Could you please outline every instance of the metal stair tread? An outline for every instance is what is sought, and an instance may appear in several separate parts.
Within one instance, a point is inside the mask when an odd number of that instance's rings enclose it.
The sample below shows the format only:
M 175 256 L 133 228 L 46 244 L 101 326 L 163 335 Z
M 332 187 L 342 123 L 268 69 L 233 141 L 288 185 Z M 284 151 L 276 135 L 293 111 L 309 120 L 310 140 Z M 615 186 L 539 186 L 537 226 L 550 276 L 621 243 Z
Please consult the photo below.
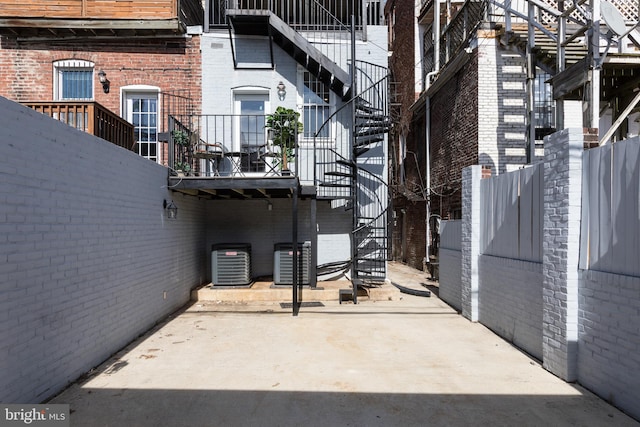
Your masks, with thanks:
M 353 178 L 354 176 L 353 174 L 348 172 L 332 171 L 325 171 L 324 173 L 325 177 L 326 175 L 340 177 L 346 177 Z
M 351 188 L 352 185 L 350 184 L 346 184 L 330 183 L 322 182 L 318 185 L 322 187 L 339 188 Z

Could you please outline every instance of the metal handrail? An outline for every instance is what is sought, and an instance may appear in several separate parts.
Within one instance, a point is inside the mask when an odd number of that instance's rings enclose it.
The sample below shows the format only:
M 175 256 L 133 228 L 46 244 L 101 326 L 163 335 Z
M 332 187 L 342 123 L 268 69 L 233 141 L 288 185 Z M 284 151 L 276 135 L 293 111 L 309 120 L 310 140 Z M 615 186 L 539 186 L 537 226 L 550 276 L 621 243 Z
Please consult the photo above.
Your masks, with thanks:
M 361 29 L 363 25 L 364 7 L 365 0 L 326 0 L 322 2 L 315 0 L 308 2 L 302 2 L 298 0 L 208 0 L 210 13 L 209 20 L 211 27 L 227 27 L 226 9 L 253 10 L 268 10 L 280 18 L 288 25 L 300 31 L 324 31 L 329 30 L 340 31 L 349 30 L 348 23 L 352 15 L 356 16 L 356 28 Z M 327 18 L 331 18 L 331 22 Z
M 188 175 L 206 177 L 248 177 L 270 177 L 281 176 L 281 149 L 273 143 L 273 138 L 266 125 L 268 116 L 262 115 L 220 114 L 202 115 L 169 115 L 168 137 L 169 167 L 176 171 L 181 171 Z M 302 151 L 296 142 L 293 157 L 290 161 L 291 168 L 290 175 L 295 176 L 301 174 L 298 158 Z

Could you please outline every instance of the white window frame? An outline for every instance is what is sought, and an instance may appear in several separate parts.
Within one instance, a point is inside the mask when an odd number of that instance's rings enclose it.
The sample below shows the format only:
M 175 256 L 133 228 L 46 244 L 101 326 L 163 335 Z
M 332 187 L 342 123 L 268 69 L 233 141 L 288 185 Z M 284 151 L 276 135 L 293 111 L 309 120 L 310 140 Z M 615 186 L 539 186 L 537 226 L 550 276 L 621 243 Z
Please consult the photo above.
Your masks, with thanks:
M 236 88 L 232 89 L 232 99 L 233 105 L 232 109 L 234 117 L 233 130 L 234 130 L 231 149 L 234 151 L 240 151 L 241 147 L 240 134 L 240 123 L 239 116 L 241 113 L 241 101 L 249 99 L 253 97 L 263 97 L 267 99 L 264 102 L 264 112 L 265 116 L 268 115 L 271 110 L 271 102 L 270 91 L 268 88 L 260 87 L 251 87 L 247 86 L 247 87 Z M 265 135 L 265 144 L 268 142 Z
M 298 66 L 297 73 L 297 101 L 298 105 L 297 108 L 300 115 L 300 119 L 304 124 L 304 109 L 305 105 L 304 100 L 304 74 L 307 70 L 301 66 Z M 337 96 L 330 88 L 328 88 L 329 98 L 329 112 L 328 117 L 332 117 L 336 110 Z M 335 143 L 336 128 L 337 124 L 333 122 L 330 127 L 329 131 L 330 135 L 324 138 L 319 138 L 318 141 L 324 143 Z M 302 144 L 314 144 L 314 137 L 306 137 L 303 132 L 298 140 Z
M 156 106 L 156 157 L 155 162 L 162 164 L 163 160 L 163 155 L 162 146 L 158 140 L 158 132 L 160 132 L 160 126 L 162 106 L 161 103 L 160 88 L 156 86 L 146 85 L 129 85 L 120 88 L 121 109 L 120 116 L 131 123 L 130 114 L 130 97 L 134 95 L 156 95 Z
M 65 60 L 53 61 L 53 99 L 57 101 L 70 100 L 74 99 L 62 99 L 62 75 L 61 71 L 67 69 L 75 69 L 90 70 L 92 71 L 91 86 L 91 98 L 77 98 L 77 100 L 95 100 L 95 85 L 94 81 L 95 75 L 95 65 L 92 61 L 73 59 L 69 59 Z

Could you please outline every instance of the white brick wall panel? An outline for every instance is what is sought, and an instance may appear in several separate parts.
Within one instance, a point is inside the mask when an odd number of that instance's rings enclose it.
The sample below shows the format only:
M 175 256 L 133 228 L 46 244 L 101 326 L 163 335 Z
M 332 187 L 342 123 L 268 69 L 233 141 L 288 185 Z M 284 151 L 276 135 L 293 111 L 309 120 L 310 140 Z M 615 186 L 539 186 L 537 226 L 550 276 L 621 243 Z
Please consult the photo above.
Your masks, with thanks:
M 544 221 L 543 262 L 544 286 L 543 301 L 544 317 L 543 332 L 545 339 L 543 343 L 543 362 L 545 367 L 565 380 L 576 380 L 577 374 L 578 288 L 577 271 L 579 235 L 580 222 L 569 221 L 557 212 L 561 209 L 568 208 L 569 217 L 580 219 L 581 163 L 574 161 L 574 157 L 579 160 L 582 149 L 582 129 L 566 129 L 549 137 L 545 162 Z
M 4 298 L 10 303 L 2 330 L 0 349 L 7 357 L 0 358 L 0 371 L 13 373 L 0 381 L 0 401 L 39 401 L 54 393 L 188 300 L 190 287 L 197 285 L 203 265 L 191 249 L 204 243 L 196 231 L 201 220 L 197 209 L 188 209 L 198 201 L 171 195 L 161 186 L 166 185 L 166 170 L 131 153 L 0 98 L 0 118 L 3 128 L 0 144 L 0 196 L 4 202 L 0 204 L 0 239 L 1 280 Z M 161 200 L 174 198 L 180 209 L 180 220 L 168 223 L 164 219 Z M 173 263 L 182 263 L 186 267 L 179 278 L 169 270 Z M 168 299 L 152 298 L 170 286 L 180 291 L 168 294 Z M 121 238 L 111 231 L 112 225 L 118 225 Z M 111 330 L 115 319 L 120 319 L 121 327 Z M 153 269 L 143 268 L 145 263 L 153 264 Z
M 207 237 L 207 247 L 209 252 L 212 244 L 225 243 L 252 243 L 252 271 L 255 276 L 273 275 L 274 244 L 291 241 L 291 201 L 272 200 L 272 211 L 267 210 L 267 203 L 263 201 L 248 202 L 244 201 L 215 201 L 209 203 L 207 216 L 211 220 Z M 318 264 L 350 259 L 350 244 L 351 212 L 340 209 L 331 209 L 329 203 L 318 201 L 317 206 L 318 238 Z M 298 240 L 302 242 L 311 238 L 311 232 L 309 220 L 310 201 L 299 202 L 298 211 L 299 217 Z M 256 217 L 261 218 L 261 222 L 256 222 Z M 210 269 L 210 258 L 207 265 Z
M 637 368 L 640 364 L 640 314 L 638 310 L 640 306 L 640 278 L 593 271 L 580 271 L 580 320 L 581 327 L 579 353 L 579 381 L 594 392 L 623 409 L 636 418 L 640 417 L 640 408 L 636 405 L 640 398 L 640 374 Z M 635 288 L 635 292 L 627 293 L 628 287 Z

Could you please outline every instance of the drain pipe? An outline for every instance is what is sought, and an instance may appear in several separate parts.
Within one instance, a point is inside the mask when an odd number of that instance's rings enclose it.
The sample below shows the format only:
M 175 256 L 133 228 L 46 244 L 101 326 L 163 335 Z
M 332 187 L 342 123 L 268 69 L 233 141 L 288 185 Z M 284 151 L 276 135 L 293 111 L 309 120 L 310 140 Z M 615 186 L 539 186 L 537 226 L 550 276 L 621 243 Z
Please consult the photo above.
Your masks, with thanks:
M 430 116 L 430 98 L 427 93 L 431 85 L 431 78 L 439 73 L 440 65 L 440 8 L 441 0 L 435 0 L 434 5 L 434 16 L 432 29 L 432 33 L 434 37 L 434 70 L 426 74 L 425 79 L 425 154 L 426 158 L 425 173 L 425 189 L 426 193 L 425 198 L 426 222 L 425 226 L 426 236 L 425 255 L 424 266 L 428 265 L 430 261 L 431 244 L 430 209 L 430 132 L 431 125 Z
M 431 246 L 430 207 L 430 143 L 430 129 L 431 125 L 430 116 L 430 97 L 425 94 L 425 151 L 426 162 L 425 169 L 425 191 L 426 215 L 425 222 L 426 237 L 425 260 L 425 266 L 430 263 Z M 436 75 L 439 71 L 433 71 L 426 74 L 425 83 L 425 93 L 426 94 L 431 84 L 431 78 Z
M 440 8 L 441 0 L 435 0 L 434 5 L 434 16 L 432 28 L 432 33 L 434 37 L 434 70 L 432 73 L 438 72 L 440 67 L 440 29 L 441 25 L 440 12 Z M 428 73 L 425 85 L 428 88 L 430 84 L 428 83 L 430 73 Z

